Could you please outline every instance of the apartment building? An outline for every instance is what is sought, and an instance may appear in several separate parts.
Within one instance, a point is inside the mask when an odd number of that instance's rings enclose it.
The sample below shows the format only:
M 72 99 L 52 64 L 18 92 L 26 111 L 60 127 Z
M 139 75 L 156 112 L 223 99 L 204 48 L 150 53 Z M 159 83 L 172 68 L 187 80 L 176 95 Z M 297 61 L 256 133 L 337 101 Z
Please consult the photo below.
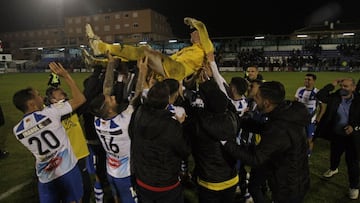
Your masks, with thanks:
M 118 11 L 106 13 L 102 13 L 86 16 L 82 16 L 64 17 L 64 26 L 57 26 L 40 29 L 4 33 L 0 33 L 0 39 L 2 40 L 4 52 L 12 54 L 13 58 L 33 60 L 39 60 L 45 50 L 57 50 L 63 51 L 68 54 L 73 52 L 77 53 L 79 46 L 87 46 L 87 40 L 85 34 L 85 24 L 90 23 L 94 31 L 104 41 L 110 43 L 136 44 L 143 40 L 148 42 L 168 40 L 173 38 L 172 29 L 165 16 L 151 9 L 143 9 L 141 10 L 136 10 Z

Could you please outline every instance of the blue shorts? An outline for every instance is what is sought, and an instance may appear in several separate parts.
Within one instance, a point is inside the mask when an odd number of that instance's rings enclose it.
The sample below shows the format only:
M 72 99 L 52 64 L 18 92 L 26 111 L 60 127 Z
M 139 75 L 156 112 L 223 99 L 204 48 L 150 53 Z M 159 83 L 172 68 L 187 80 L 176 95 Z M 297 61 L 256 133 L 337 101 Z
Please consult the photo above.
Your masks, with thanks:
M 83 196 L 83 192 L 82 179 L 81 173 L 77 165 L 72 169 L 72 170 L 60 177 L 50 182 L 46 183 L 38 182 L 39 198 L 41 203 L 48 203 L 61 202 L 66 203 L 74 201 L 75 202 L 79 202 Z
M 310 123 L 306 128 L 307 136 L 307 138 L 313 138 L 314 136 L 315 128 L 315 124 L 314 123 Z
M 91 147 L 87 147 L 89 148 L 89 153 L 90 153 L 88 157 L 87 156 L 86 164 L 87 162 L 86 166 L 89 173 L 90 174 L 96 174 L 95 161 L 95 155 Z
M 121 200 L 121 202 L 132 203 L 136 203 L 137 197 L 136 193 L 133 186 L 132 185 L 131 180 L 131 176 L 123 178 L 117 178 L 113 177 L 108 174 L 107 176 L 109 184 L 111 188 L 113 195 L 119 197 Z

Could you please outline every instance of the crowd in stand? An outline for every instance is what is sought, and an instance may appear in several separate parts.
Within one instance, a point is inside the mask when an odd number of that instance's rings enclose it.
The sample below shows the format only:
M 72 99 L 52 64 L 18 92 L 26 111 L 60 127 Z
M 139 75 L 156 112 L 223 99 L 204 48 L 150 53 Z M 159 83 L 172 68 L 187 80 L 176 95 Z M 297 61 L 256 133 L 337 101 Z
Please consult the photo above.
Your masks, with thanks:
M 235 57 L 230 60 L 226 59 L 227 56 L 230 52 L 227 52 L 220 48 L 217 52 L 217 60 L 220 67 L 246 67 L 252 64 L 256 65 L 259 67 L 267 67 L 269 71 L 277 70 L 285 70 L 285 68 L 290 71 L 302 71 L 305 67 L 307 70 L 318 71 L 358 71 L 360 66 L 359 55 L 355 50 L 345 46 L 341 46 L 336 50 L 327 51 L 321 50 L 321 46 L 317 47 L 309 46 L 311 47 L 306 47 L 302 50 L 297 49 L 290 51 L 264 51 L 264 49 L 242 49 L 239 51 L 230 53 L 235 54 Z M 353 53 L 350 56 L 349 53 Z

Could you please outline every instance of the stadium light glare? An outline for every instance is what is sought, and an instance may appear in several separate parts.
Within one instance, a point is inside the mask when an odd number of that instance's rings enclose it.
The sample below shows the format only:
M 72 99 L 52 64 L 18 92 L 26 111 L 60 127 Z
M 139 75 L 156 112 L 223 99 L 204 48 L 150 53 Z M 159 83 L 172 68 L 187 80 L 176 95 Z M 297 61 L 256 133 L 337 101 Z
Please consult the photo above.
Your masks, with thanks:
M 172 39 L 167 42 L 171 43 L 176 43 L 178 41 L 176 39 Z
M 266 38 L 263 36 L 255 36 L 255 40 L 258 40 Z
M 140 41 L 139 44 L 142 45 L 143 45 L 148 43 L 145 41 Z
M 309 36 L 305 34 L 304 34 L 300 34 L 296 36 L 299 38 L 305 38 Z
M 356 34 L 354 33 L 343 33 L 343 36 L 354 36 Z

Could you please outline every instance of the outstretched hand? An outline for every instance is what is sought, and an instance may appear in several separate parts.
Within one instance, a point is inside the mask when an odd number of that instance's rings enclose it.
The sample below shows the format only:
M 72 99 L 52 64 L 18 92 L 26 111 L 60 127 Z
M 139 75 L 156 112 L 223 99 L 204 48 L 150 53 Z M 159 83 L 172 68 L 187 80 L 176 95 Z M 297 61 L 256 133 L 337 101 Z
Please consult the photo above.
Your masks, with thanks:
M 137 65 L 139 69 L 139 71 L 142 71 L 147 72 L 148 68 L 148 58 L 146 55 L 145 57 L 139 59 L 138 58 Z
M 65 68 L 63 67 L 61 63 L 54 62 L 50 62 L 52 63 L 49 63 L 49 68 L 50 68 L 52 72 L 61 77 L 64 77 L 69 75 L 69 74 Z

